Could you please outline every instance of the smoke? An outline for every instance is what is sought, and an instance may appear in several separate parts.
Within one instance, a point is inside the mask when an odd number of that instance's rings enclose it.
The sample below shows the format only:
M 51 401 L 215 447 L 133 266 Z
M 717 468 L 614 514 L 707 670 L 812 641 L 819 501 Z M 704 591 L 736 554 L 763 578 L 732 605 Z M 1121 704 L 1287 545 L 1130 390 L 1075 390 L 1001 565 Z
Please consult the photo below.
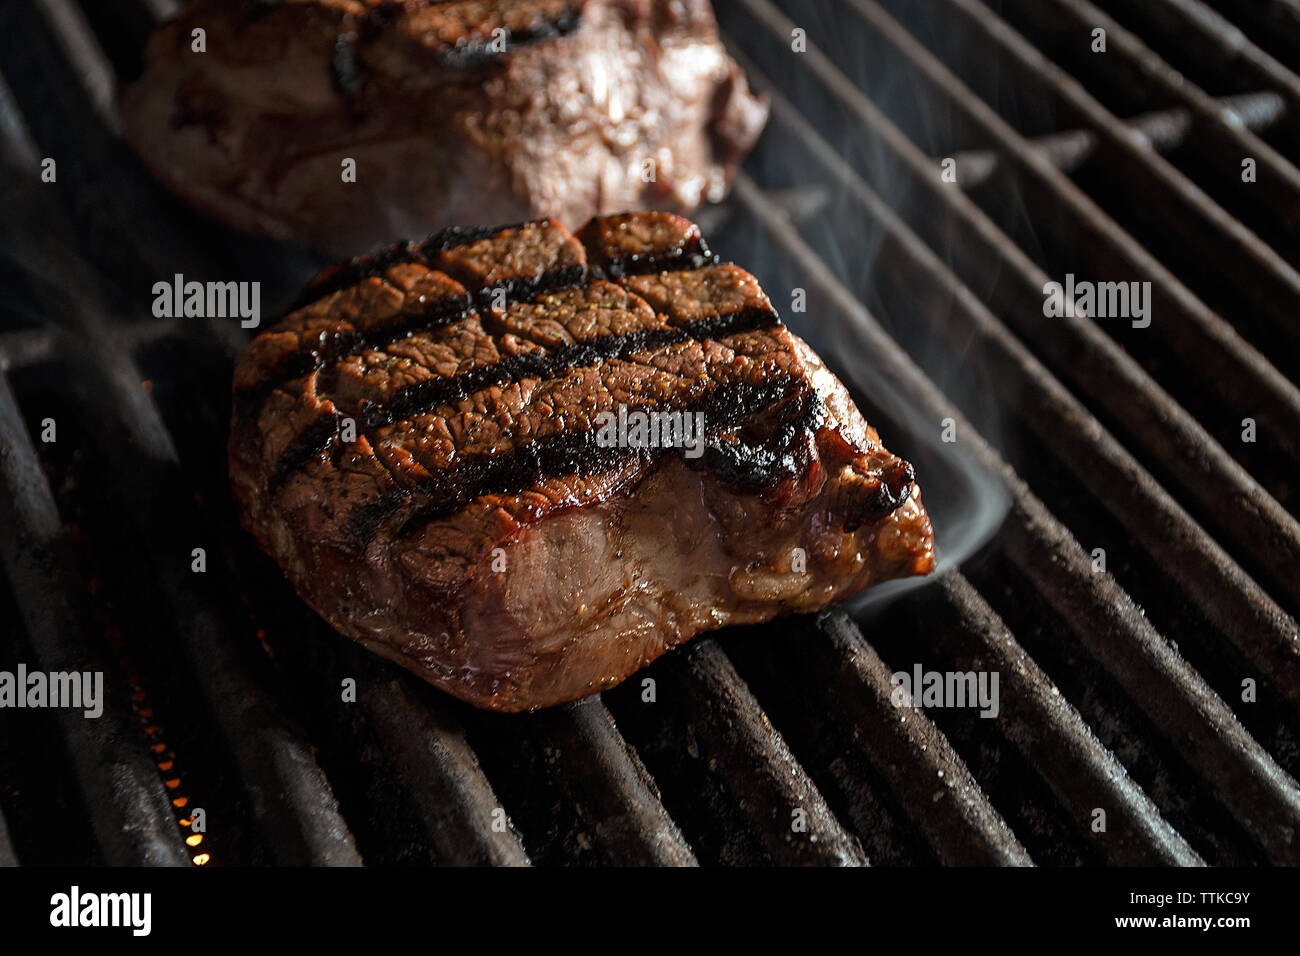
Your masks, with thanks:
M 893 68 L 897 53 L 838 5 L 785 2 L 782 17 L 748 18 L 719 9 L 733 51 L 755 84 L 772 99 L 771 123 L 746 167 L 767 201 L 781 209 L 811 254 L 792 264 L 789 246 L 742 209 L 754 202 L 743 182 L 733 203 L 739 209 L 716 237 L 721 252 L 755 272 L 792 330 L 810 343 L 845 384 L 891 451 L 913 462 L 935 533 L 939 572 L 962 565 L 995 535 L 1010 508 L 1010 498 L 1003 481 L 969 450 L 974 430 L 996 448 L 1005 440 L 1002 412 L 985 370 L 971 350 L 972 331 L 954 311 L 953 294 L 934 278 L 954 261 L 956 233 L 932 228 L 918 241 L 898 238 L 926 218 L 924 188 L 901 142 L 914 144 L 938 177 L 940 160 L 967 140 L 947 109 L 918 89 L 907 70 Z M 948 399 L 954 416 L 967 420 L 949 425 L 909 399 L 906 383 L 890 381 L 878 355 L 883 332 L 898 343 Z M 766 84 L 764 64 L 779 61 L 777 45 L 799 26 L 816 42 L 778 83 Z M 930 578 L 914 578 L 869 588 L 848 605 L 854 613 L 877 607 L 926 584 Z M 807 286 L 807 311 L 801 313 L 784 292 Z M 992 274 L 979 277 L 989 286 L 971 290 L 981 298 L 1002 277 Z

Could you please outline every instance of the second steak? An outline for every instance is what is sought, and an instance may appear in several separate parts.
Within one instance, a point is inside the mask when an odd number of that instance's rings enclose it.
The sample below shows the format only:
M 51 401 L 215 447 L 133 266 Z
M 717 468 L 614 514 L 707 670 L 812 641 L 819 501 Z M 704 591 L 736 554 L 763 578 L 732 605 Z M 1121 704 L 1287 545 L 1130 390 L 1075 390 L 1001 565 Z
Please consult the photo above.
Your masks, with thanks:
M 594 215 L 641 207 L 685 212 L 722 196 L 737 163 L 756 140 L 768 114 L 722 46 L 709 0 L 188 0 L 181 14 L 151 36 L 144 75 L 124 92 L 122 107 L 129 139 L 157 178 L 199 209 L 238 228 L 350 255 L 397 235 L 419 235 L 455 223 L 554 217 L 574 228 Z

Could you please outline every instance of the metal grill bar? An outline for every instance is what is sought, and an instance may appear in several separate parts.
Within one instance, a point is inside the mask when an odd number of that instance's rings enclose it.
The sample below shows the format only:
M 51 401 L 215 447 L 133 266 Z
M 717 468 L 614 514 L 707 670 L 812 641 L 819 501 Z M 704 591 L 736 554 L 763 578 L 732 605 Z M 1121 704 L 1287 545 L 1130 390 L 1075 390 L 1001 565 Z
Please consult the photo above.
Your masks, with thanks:
M 718 644 L 708 639 L 693 642 L 644 672 L 656 681 L 657 702 L 651 707 L 640 703 L 638 680 L 604 695 L 665 793 L 665 798 L 698 855 L 713 863 L 752 865 L 756 863 L 862 865 L 868 862 L 856 838 L 844 830 L 816 787 Z
M 1155 458 L 1215 523 L 1217 532 L 1252 559 L 1253 565 L 1293 607 L 1300 607 L 1300 524 L 1267 493 L 1195 419 L 1178 406 L 1150 376 L 1093 322 L 1052 319 L 1051 335 L 1027 320 L 1041 314 L 1042 284 L 1036 286 L 1033 311 L 1010 309 L 1007 314 L 1017 319 L 1017 330 L 1055 358 L 1065 349 L 1085 344 L 1089 354 L 1074 359 L 1071 382 L 1134 437 L 1130 445 Z M 847 0 L 953 104 L 1002 145 L 1027 191 L 1077 224 L 1080 231 L 1068 239 L 1079 250 L 1110 249 L 1123 259 L 1127 268 L 1099 274 L 1143 275 L 1153 280 L 1153 288 L 1177 300 L 1191 293 L 1060 172 L 1040 159 L 1018 133 L 960 83 L 944 65 L 872 1 Z M 1205 350 L 1241 361 L 1233 372 L 1220 368 L 1205 374 L 1214 381 L 1248 383 L 1266 390 L 1241 413 L 1263 419 L 1268 408 L 1271 427 L 1281 427 L 1280 436 L 1300 434 L 1300 391 L 1243 341 L 1217 315 L 1188 308 L 1143 331 L 1177 337 L 1176 348 L 1202 359 L 1195 341 L 1205 334 Z M 1161 317 L 1168 314 L 1169 303 L 1157 299 Z
M 1178 36 L 1183 43 L 1197 43 L 1192 52 L 1211 52 L 1216 55 L 1207 58 L 1207 66 L 1230 65 L 1234 69 L 1260 79 L 1270 88 L 1275 88 L 1285 96 L 1292 114 L 1300 105 L 1300 76 L 1262 49 L 1244 32 L 1200 0 L 1158 0 L 1149 4 L 1124 4 L 1124 22 L 1136 20 L 1153 26 L 1162 34 Z M 1249 10 L 1234 9 L 1234 15 L 1250 18 Z
M 902 313 L 915 307 L 919 289 L 936 304 L 926 311 L 954 342 L 971 349 L 993 373 L 991 380 L 1010 407 L 1030 425 L 1035 436 L 1078 474 L 1087 474 L 1101 501 L 1132 531 L 1149 553 L 1160 556 L 1162 569 L 1221 632 L 1229 637 L 1283 696 L 1300 712 L 1300 629 L 1127 452 L 1034 358 L 908 228 L 779 92 L 767 86 L 774 121 L 782 128 L 786 142 L 799 144 L 816 167 L 821 167 L 883 237 L 871 275 L 873 291 L 890 310 Z
M 1300 273 L 1151 147 L 1150 143 L 1136 136 L 1075 80 L 1051 62 L 979 0 L 934 0 L 957 13 L 946 21 L 969 28 L 968 36 L 1006 55 L 1000 59 L 1026 80 L 1055 97 L 1100 137 L 1114 171 L 1114 182 L 1139 209 L 1157 195 L 1162 227 L 1178 235 L 1180 245 L 1211 267 L 1221 261 L 1222 248 L 1231 247 L 1237 253 L 1232 281 L 1233 294 L 1257 314 L 1267 319 L 1285 342 L 1297 343 L 1293 317 L 1284 305 L 1300 297 Z M 1269 192 L 1278 194 L 1279 201 L 1294 203 L 1300 186 L 1300 173 L 1270 150 L 1273 163 Z M 1216 124 L 1217 111 L 1207 110 L 1208 122 L 1201 137 L 1212 150 L 1216 141 L 1212 133 L 1227 126 Z M 924 0 L 925 8 L 942 17 L 944 12 Z M 1240 176 L 1240 158 L 1233 163 L 1233 174 Z M 1184 102 L 1191 107 L 1198 103 L 1189 96 Z
M 190 505 L 174 493 L 184 485 L 177 478 L 176 453 L 156 411 L 139 386 L 143 376 L 102 325 L 105 309 L 94 297 L 99 282 L 68 255 L 47 249 L 50 240 L 38 241 L 33 231 L 23 254 L 37 275 L 62 277 L 65 290 L 78 289 L 77 298 L 67 297 L 46 286 L 46 314 L 68 316 L 90 358 L 81 353 L 67 357 L 83 371 L 74 384 L 88 419 L 100 421 L 104 432 L 120 443 L 115 453 L 102 454 L 103 471 L 127 501 L 133 525 L 147 545 L 154 572 L 171 607 L 177 634 L 246 783 L 253 811 L 282 862 L 358 863 L 349 833 L 307 744 L 292 730 L 268 693 L 254 690 L 255 683 L 224 637 L 236 630 L 221 609 L 233 605 L 195 586 L 186 572 L 193 540 L 181 539 L 180 527 L 203 527 Z M 151 520 L 158 507 L 167 507 L 171 523 Z M 45 235 L 57 234 L 56 223 L 44 219 Z M 25 478 L 45 486 L 39 471 Z M 141 577 L 140 587 L 147 589 L 158 585 Z M 11 201 L 7 208 L 17 218 L 19 205 Z M 145 742 L 137 735 L 137 743 L 143 755 Z
M 61 188 L 69 188 L 77 218 L 78 249 L 96 265 L 127 283 L 136 282 L 145 287 L 157 278 L 178 271 L 199 275 L 203 271 L 202 260 L 190 254 L 194 246 L 176 226 L 176 218 L 164 212 L 155 189 L 140 173 L 135 159 L 120 138 L 115 116 L 111 68 L 76 7 L 65 0 L 52 0 L 60 6 L 49 8 L 46 0 L 24 0 L 0 6 L 0 55 L 9 81 L 21 76 L 25 85 L 15 94 L 36 145 L 22 147 L 28 154 L 53 157 L 59 162 Z M 123 258 L 122 223 L 149 221 L 149 230 L 132 230 L 131 247 L 147 257 L 143 263 Z M 26 175 L 37 175 L 39 167 L 25 168 Z M 107 177 L 111 177 L 113 188 L 103 188 Z
M 926 633 L 937 635 L 934 650 L 961 670 L 990 670 L 1001 674 L 1005 697 L 996 727 L 1051 789 L 1081 836 L 1091 842 L 1093 813 L 1097 807 L 1107 808 L 1107 838 L 1099 848 L 1109 863 L 1119 865 L 1201 865 L 1203 861 L 1169 823 L 1110 751 L 1099 742 L 1087 725 L 973 586 L 959 574 L 951 573 L 942 581 L 935 601 L 926 601 Z
M 1244 3 L 1234 0 L 1226 4 L 1221 0 L 1211 0 L 1207 5 L 1222 14 L 1225 7 L 1252 41 L 1261 47 L 1289 59 L 1300 51 L 1300 7 L 1292 0 L 1250 0 Z
M 1217 100 L 1170 66 L 1138 37 L 1087 0 L 1055 0 L 1049 5 L 1004 0 L 1003 6 L 1014 8 L 1018 16 L 1049 36 L 1084 35 L 1097 26 L 1106 30 L 1108 50 L 1129 60 L 1145 85 L 1180 104 L 1196 132 L 1196 160 L 1206 168 L 1198 183 L 1222 202 L 1265 228 L 1277 223 L 1279 206 L 1300 203 L 1300 170 L 1255 133 L 1258 123 L 1251 123 L 1252 110 L 1238 108 L 1242 98 L 1232 97 Z M 1241 189 L 1241 161 L 1248 156 L 1257 162 L 1259 179 L 1251 188 Z M 1283 232 L 1295 264 L 1295 223 L 1282 222 L 1283 229 L 1269 232 Z M 1271 91 L 1265 95 L 1271 102 L 1273 120 L 1286 110 L 1283 95 Z
M 0 380 L 0 470 L 10 494 L 0 496 L 0 554 L 9 580 L 14 582 L 26 632 L 38 666 L 45 671 L 97 671 L 104 674 L 104 709 L 100 718 L 88 719 L 76 711 L 59 711 L 56 717 L 103 857 L 108 864 L 190 865 L 187 853 L 161 781 L 147 755 L 109 663 L 82 623 L 87 617 L 72 604 L 83 590 L 67 574 L 70 563 L 64 550 L 62 525 L 8 382 Z M 50 581 L 59 581 L 67 601 L 54 603 L 40 599 Z
M 533 855 L 571 861 L 627 865 L 696 866 L 695 856 L 661 801 L 654 783 L 637 755 L 614 726 L 614 720 L 599 695 L 532 715 L 521 729 L 519 718 L 483 715 L 471 719 L 470 735 L 481 751 L 511 755 L 507 787 L 522 798 L 514 801 L 528 815 L 523 829 Z M 508 774 L 503 766 L 500 776 L 504 781 Z
M 1141 135 L 1159 152 L 1166 153 L 1185 146 L 1194 130 L 1197 116 L 1192 110 L 1181 108 L 1146 113 L 1125 121 L 1125 126 Z M 1216 114 L 1230 115 L 1233 121 L 1251 131 L 1270 127 L 1284 115 L 1285 105 L 1280 95 L 1272 92 L 1258 92 L 1209 101 Z M 1099 147 L 1098 135 L 1087 129 L 1077 129 L 1030 139 L 1030 145 L 1063 172 L 1070 172 L 1095 155 Z M 998 153 L 992 150 L 974 150 L 955 153 L 956 167 L 962 171 L 957 184 L 968 191 L 987 181 L 998 168 Z M 1262 148 L 1272 150 L 1260 141 Z
M 391 761 L 393 771 L 419 813 L 424 835 L 434 850 L 439 862 L 448 865 L 528 865 L 530 861 L 516 833 L 510 830 L 495 830 L 491 825 L 493 811 L 501 806 L 455 718 L 424 706 L 405 678 L 393 676 L 389 670 L 365 661 L 361 677 L 365 688 L 358 699 Z
M 8 828 L 2 813 L 0 815 L 0 867 L 12 867 L 18 865 L 18 860 L 9 837 Z
M 855 329 L 859 338 L 856 348 L 874 356 L 879 364 L 872 382 L 852 378 L 874 400 L 885 387 L 901 391 L 935 421 L 953 417 L 967 450 L 1003 477 L 1014 501 L 1006 552 L 1080 642 L 1086 645 L 1191 767 L 1214 788 L 1216 796 L 1277 862 L 1300 859 L 1300 788 L 1240 726 L 1230 710 L 1151 626 L 1107 572 L 1093 572 L 1090 560 L 1073 537 L 911 361 L 746 176 L 738 176 L 735 195 L 785 251 L 796 268 L 823 294 L 827 308 L 840 315 L 839 329 Z M 1160 699 L 1153 699 L 1150 688 L 1161 687 Z
M 57 332 L 49 328 L 0 334 L 0 372 L 7 373 L 19 370 L 48 361 L 55 352 Z
M 933 239 L 949 249 L 960 277 L 975 288 L 987 286 L 989 274 L 1009 279 L 996 304 L 1000 315 L 1036 346 L 1072 385 L 1109 413 L 1110 420 L 1132 437 L 1130 445 L 1177 479 L 1179 486 L 1216 520 L 1216 529 L 1269 574 L 1269 582 L 1300 607 L 1300 564 L 1300 526 L 1130 357 L 1094 323 L 1082 317 L 1053 318 L 1049 335 L 1035 316 L 1041 315 L 1042 290 L 1049 277 L 1008 241 L 1005 235 L 958 190 L 943 187 L 931 162 L 823 54 L 811 47 L 801 58 L 815 78 L 851 112 L 866 134 L 889 151 L 867 150 L 867 158 L 878 165 L 871 180 L 904 177 L 911 188 L 893 191 L 935 200 L 908 220 L 922 225 L 936 207 L 943 218 L 929 221 Z M 1077 237 L 1079 249 L 1115 241 L 1128 246 L 1159 272 L 1155 287 L 1175 293 L 1165 309 L 1182 298 L 1195 303 L 1173 276 L 1138 248 L 1082 194 L 980 101 L 963 88 L 944 66 L 879 8 L 857 2 L 857 8 L 921 71 L 995 140 L 1005 140 L 1018 170 L 1033 165 L 1033 176 L 1050 181 L 1070 203 L 1087 208 L 1093 235 Z M 1222 321 L 1195 302 L 1201 324 L 1224 338 L 1206 351 L 1219 357 L 1210 378 L 1216 382 L 1258 383 L 1272 399 L 1254 393 L 1249 413 L 1280 435 L 1300 434 L 1300 391 L 1252 350 L 1246 367 L 1224 368 L 1220 360 L 1244 344 Z M 775 37 L 788 36 L 793 25 L 764 0 L 741 0 Z M 947 229 L 955 218 L 963 239 L 953 243 Z M 1194 350 L 1195 346 L 1180 338 L 1179 347 Z M 1183 313 L 1170 320 L 1181 323 Z
M 810 726 L 803 735 L 829 738 L 836 753 L 831 772 L 850 805 L 851 820 L 864 839 L 872 835 L 878 813 L 874 803 L 853 798 L 872 791 L 871 783 L 850 766 L 851 751 L 858 748 L 874 773 L 885 780 L 897 804 L 926 839 L 937 860 L 945 865 L 1033 865 L 1030 857 L 942 733 L 923 712 L 894 706 L 890 670 L 861 634 L 857 625 L 840 610 L 821 615 L 816 622 L 797 620 L 778 626 L 779 640 L 769 641 L 748 634 L 731 652 L 745 667 L 762 669 L 769 690 L 778 682 L 791 685 L 782 698 L 808 702 L 800 718 Z M 837 744 L 845 728 L 871 728 L 870 733 L 853 733 L 848 751 Z M 791 640 L 798 641 L 799 654 L 790 655 Z
M 97 358 L 105 364 L 85 363 L 77 389 L 88 388 L 83 405 L 92 421 L 103 416 L 94 410 L 96 401 L 116 410 L 103 423 L 120 443 L 118 454 L 102 454 L 104 478 L 123 496 L 135 528 L 147 547 L 153 571 L 140 566 L 138 584 L 144 590 L 161 585 L 175 622 L 176 633 L 245 782 L 254 814 L 280 862 L 354 865 L 359 859 L 323 774 L 316 765 L 309 745 L 299 736 L 232 649 L 226 635 L 238 630 L 212 593 L 188 579 L 188 560 L 196 539 L 181 537 L 181 528 L 200 529 L 203 523 L 169 489 L 183 486 L 165 474 L 176 466 L 175 454 L 155 412 L 139 392 L 140 375 L 119 355 L 118 362 L 106 361 L 113 353 L 106 340 L 83 328 L 82 334 L 101 345 Z M 84 299 L 70 308 L 84 316 L 96 308 Z M 169 523 L 152 520 L 158 508 L 174 518 Z

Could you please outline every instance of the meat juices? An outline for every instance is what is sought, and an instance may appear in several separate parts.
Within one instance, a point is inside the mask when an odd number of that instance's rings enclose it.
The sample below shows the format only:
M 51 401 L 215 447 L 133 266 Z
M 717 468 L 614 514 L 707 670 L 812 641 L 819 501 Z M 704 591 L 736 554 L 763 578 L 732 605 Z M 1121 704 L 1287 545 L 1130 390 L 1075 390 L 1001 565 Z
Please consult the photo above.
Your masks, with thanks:
M 155 176 L 189 203 L 234 227 L 349 255 L 398 235 L 417 235 L 460 222 L 502 222 L 552 216 L 574 228 L 595 215 L 640 208 L 685 212 L 721 196 L 766 122 L 767 104 L 751 95 L 740 69 L 724 53 L 709 0 L 458 0 L 190 0 L 179 15 L 150 38 L 144 74 L 121 97 L 128 138 Z M 204 52 L 195 52 L 195 30 L 202 30 Z
M 471 704 L 509 712 L 547 706 L 609 688 L 695 633 L 825 606 L 878 581 L 933 570 L 933 536 L 910 465 L 884 449 L 842 386 L 803 342 L 788 331 L 751 274 L 713 257 L 693 223 L 666 213 L 635 213 L 592 220 L 576 237 L 551 220 L 489 230 L 453 230 L 337 266 L 316 279 L 299 309 L 252 341 L 236 367 L 229 469 L 245 523 L 306 601 L 343 633 Z M 704 426 L 703 453 L 609 438 L 601 423 L 635 414 L 698 414 Z

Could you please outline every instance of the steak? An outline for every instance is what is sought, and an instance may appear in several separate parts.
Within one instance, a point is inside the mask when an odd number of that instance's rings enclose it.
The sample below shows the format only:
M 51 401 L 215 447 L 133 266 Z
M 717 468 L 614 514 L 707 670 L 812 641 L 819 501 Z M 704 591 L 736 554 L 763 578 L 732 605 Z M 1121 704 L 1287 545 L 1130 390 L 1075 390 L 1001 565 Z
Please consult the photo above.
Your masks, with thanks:
M 252 341 L 236 366 L 229 470 L 244 522 L 312 607 L 345 634 L 471 704 L 506 712 L 542 707 L 604 690 L 699 632 L 819 608 L 886 578 L 927 573 L 934 567 L 932 533 L 910 465 L 886 450 L 836 378 L 782 322 L 752 275 L 712 254 L 693 223 L 666 212 L 595 218 L 575 236 L 552 220 L 484 230 L 452 229 L 337 266 L 315 279 L 296 310 Z
M 460 222 L 501 222 L 553 217 L 574 229 L 592 216 L 636 208 L 688 212 L 704 201 L 718 201 L 766 121 L 767 105 L 751 94 L 739 69 L 724 53 L 709 0 L 190 0 L 178 16 L 155 31 L 148 44 L 145 72 L 121 97 L 128 138 L 157 178 L 200 210 L 235 227 L 350 255 L 397 235 L 419 235 Z M 355 162 L 355 181 L 344 181 L 346 159 Z M 205 52 L 195 52 L 195 30 L 201 30 Z

